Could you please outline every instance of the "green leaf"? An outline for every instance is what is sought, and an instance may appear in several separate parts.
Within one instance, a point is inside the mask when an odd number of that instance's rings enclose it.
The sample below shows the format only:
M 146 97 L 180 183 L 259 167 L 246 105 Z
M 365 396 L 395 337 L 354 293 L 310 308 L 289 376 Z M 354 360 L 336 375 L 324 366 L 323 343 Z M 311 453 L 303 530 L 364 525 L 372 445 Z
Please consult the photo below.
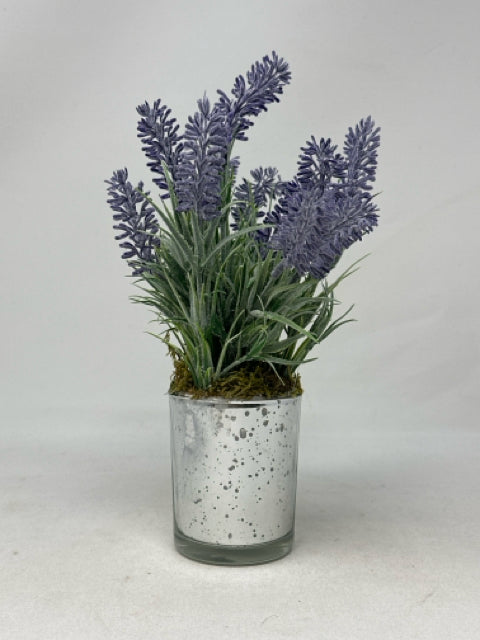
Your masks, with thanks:
M 211 260 L 218 253 L 226 246 L 232 242 L 237 240 L 241 237 L 259 230 L 274 226 L 272 225 L 255 225 L 237 231 L 225 237 L 217 243 L 212 251 L 202 264 L 201 267 L 204 268 Z
M 296 323 L 291 320 L 287 317 L 283 315 L 274 312 L 254 310 L 249 313 L 255 317 L 262 317 L 266 319 L 275 321 L 287 326 L 295 330 L 299 333 L 309 338 L 314 341 L 318 339 L 310 332 L 303 327 Z
M 332 285 L 327 286 L 327 292 L 330 293 L 346 278 L 358 271 L 359 267 L 357 267 L 358 264 L 369 256 L 369 254 L 366 254 L 360 258 L 353 263 L 342 273 L 337 278 Z
M 270 363 L 284 365 L 295 368 L 305 363 L 311 362 L 317 359 L 316 358 L 306 359 L 298 359 L 298 360 L 287 358 L 289 359 L 271 356 L 263 356 L 256 359 Z

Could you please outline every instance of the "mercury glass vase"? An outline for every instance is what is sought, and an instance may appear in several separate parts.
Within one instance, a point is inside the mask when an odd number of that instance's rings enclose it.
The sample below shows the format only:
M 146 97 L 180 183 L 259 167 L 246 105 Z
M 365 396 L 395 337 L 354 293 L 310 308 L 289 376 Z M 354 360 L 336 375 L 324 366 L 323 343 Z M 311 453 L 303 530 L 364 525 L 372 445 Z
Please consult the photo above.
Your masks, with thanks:
M 188 396 L 170 395 L 171 445 L 175 547 L 182 555 L 201 562 L 223 565 L 244 565 L 265 563 L 283 557 L 291 551 L 294 537 L 298 442 L 301 396 L 268 400 L 228 400 L 220 398 L 194 399 Z

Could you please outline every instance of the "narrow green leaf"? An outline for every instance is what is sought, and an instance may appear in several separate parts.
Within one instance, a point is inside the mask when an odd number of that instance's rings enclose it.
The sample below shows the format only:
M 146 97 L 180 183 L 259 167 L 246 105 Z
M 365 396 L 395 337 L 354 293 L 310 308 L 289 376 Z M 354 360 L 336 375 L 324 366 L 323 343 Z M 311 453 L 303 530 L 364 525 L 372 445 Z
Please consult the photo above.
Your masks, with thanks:
M 225 237 L 216 244 L 215 247 L 210 254 L 201 265 L 203 269 L 211 260 L 218 253 L 226 246 L 233 241 L 235 241 L 241 237 L 259 230 L 267 228 L 274 226 L 270 224 L 271 225 L 256 225 L 239 230 Z
M 254 310 L 249 313 L 255 317 L 262 317 L 266 319 L 275 321 L 290 327 L 295 330 L 299 333 L 309 338 L 314 341 L 316 341 L 316 337 L 306 329 L 302 327 L 285 316 L 274 312 Z

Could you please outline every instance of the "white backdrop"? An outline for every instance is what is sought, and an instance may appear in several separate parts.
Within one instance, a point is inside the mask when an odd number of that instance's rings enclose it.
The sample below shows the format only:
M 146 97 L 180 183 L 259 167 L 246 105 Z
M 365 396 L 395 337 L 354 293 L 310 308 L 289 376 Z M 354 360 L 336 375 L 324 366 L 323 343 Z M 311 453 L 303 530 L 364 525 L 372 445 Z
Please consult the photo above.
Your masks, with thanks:
M 339 287 L 340 312 L 353 303 L 356 322 L 343 327 L 317 349 L 318 361 L 304 366 L 303 466 L 314 474 L 313 450 L 345 457 L 320 463 L 336 477 L 347 477 L 348 460 L 370 460 L 366 444 L 378 447 L 376 454 L 386 477 L 407 449 L 414 458 L 424 446 L 432 463 L 446 460 L 451 435 L 460 428 L 473 439 L 456 441 L 457 460 L 435 470 L 437 480 L 456 473 L 478 451 L 479 323 L 478 272 L 480 169 L 480 46 L 478 42 L 479 4 L 474 0 L 336 0 L 202 0 L 135 0 L 4 0 L 0 4 L 0 168 L 1 202 L 0 264 L 0 428 L 12 476 L 35 461 L 41 430 L 50 428 L 48 443 L 62 442 L 65 451 L 77 451 L 76 429 L 84 428 L 107 451 L 148 450 L 157 435 L 157 416 L 166 416 L 170 364 L 163 345 L 147 334 L 149 311 L 127 301 L 135 292 L 115 241 L 103 180 L 126 165 L 133 180 L 151 181 L 136 135 L 136 105 L 161 97 L 183 124 L 204 91 L 213 99 L 217 88 L 229 91 L 235 76 L 273 49 L 290 62 L 293 78 L 280 103 L 258 118 L 246 143 L 237 143 L 244 173 L 260 165 L 276 165 L 284 178 L 294 175 L 299 147 L 312 135 L 330 137 L 341 146 L 347 127 L 370 113 L 383 129 L 377 183 L 381 213 L 378 228 L 343 256 L 342 268 L 369 252 L 359 271 Z M 382 583 L 369 582 L 373 595 L 392 605 L 382 619 L 382 638 L 412 638 L 390 629 L 391 611 L 404 620 L 400 592 L 391 589 L 408 553 L 393 546 L 391 558 L 400 558 Z M 416 575 L 407 585 L 423 584 L 426 600 L 436 568 L 452 551 L 458 531 L 449 530 L 419 582 Z M 421 458 L 410 459 L 415 479 L 411 497 L 425 481 L 425 503 L 449 488 L 423 476 Z M 300 522 L 315 545 L 316 509 L 312 491 L 301 494 Z M 437 611 L 436 638 L 473 638 L 460 624 L 474 609 L 457 609 L 456 635 L 443 636 L 445 601 Z M 462 515 L 473 513 L 475 476 L 466 471 L 458 485 L 464 498 Z M 469 558 L 458 586 L 478 603 L 478 578 L 468 574 Z M 288 567 L 306 583 L 314 547 Z M 362 589 L 352 588 L 349 601 L 367 627 L 368 604 L 361 602 Z M 92 601 L 93 612 L 79 638 L 103 637 Z M 79 570 L 87 594 L 91 576 L 81 572 L 84 562 L 70 568 L 72 603 L 76 602 L 74 576 Z M 249 573 L 249 579 L 232 578 L 244 604 L 252 605 L 243 589 L 261 573 Z M 17 602 L 31 576 L 11 569 L 18 588 L 10 602 Z M 179 594 L 207 578 L 195 565 Z M 61 479 L 66 505 L 50 492 L 58 513 L 69 513 L 70 498 Z M 369 486 L 365 470 L 349 475 L 350 487 Z M 340 621 L 329 638 L 357 638 Z M 178 577 L 179 558 L 168 556 L 172 580 Z M 66 617 L 59 638 L 76 638 Z M 354 523 L 344 555 L 358 542 Z M 95 467 L 98 452 L 85 446 L 82 450 Z M 21 521 L 11 543 L 29 529 L 28 521 Z M 162 478 L 168 482 L 168 454 L 163 451 Z M 428 549 L 430 532 L 437 528 L 431 519 L 422 540 Z M 396 523 L 390 498 L 380 505 Z M 465 550 L 475 529 L 462 529 Z M 31 562 L 42 565 L 42 542 Z M 429 620 L 414 627 L 423 639 Z M 148 476 L 143 497 L 155 495 Z M 300 638 L 318 638 L 313 625 Z M 115 640 L 123 638 L 121 613 Z M 56 637 L 47 623 L 42 637 Z M 123 488 L 129 487 L 128 472 L 123 472 Z M 340 600 L 330 611 L 341 616 Z M 206 604 L 194 597 L 194 610 Z M 25 439 L 13 446 L 15 432 Z M 42 541 L 51 535 L 45 522 Z M 354 512 L 357 497 L 347 497 Z M 399 474 L 398 487 L 407 479 Z

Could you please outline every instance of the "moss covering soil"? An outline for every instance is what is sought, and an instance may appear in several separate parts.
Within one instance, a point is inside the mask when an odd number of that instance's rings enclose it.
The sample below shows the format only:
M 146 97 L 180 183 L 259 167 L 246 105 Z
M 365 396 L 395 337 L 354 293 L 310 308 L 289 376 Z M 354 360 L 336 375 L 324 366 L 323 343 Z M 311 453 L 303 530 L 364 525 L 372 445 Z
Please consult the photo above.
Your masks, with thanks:
M 281 378 L 270 365 L 262 362 L 248 362 L 234 370 L 228 375 L 218 380 L 206 389 L 198 389 L 193 383 L 193 378 L 184 362 L 178 358 L 174 358 L 174 370 L 171 380 L 169 394 L 189 395 L 196 399 L 212 397 L 220 397 L 230 399 L 246 399 L 259 398 L 272 399 L 282 397 L 291 397 L 303 394 L 299 374 L 286 374 L 282 371 Z

